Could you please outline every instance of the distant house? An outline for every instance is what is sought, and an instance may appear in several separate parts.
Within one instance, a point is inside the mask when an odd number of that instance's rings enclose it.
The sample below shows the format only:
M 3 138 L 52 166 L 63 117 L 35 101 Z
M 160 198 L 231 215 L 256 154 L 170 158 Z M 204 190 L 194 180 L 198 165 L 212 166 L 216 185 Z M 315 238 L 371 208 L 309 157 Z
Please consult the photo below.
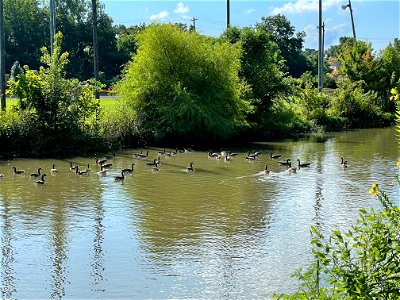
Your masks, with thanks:
M 336 58 L 330 57 L 327 60 L 328 67 L 331 69 L 331 72 L 327 74 L 327 76 L 333 78 L 337 79 L 338 75 L 339 77 L 340 62 L 335 59 Z

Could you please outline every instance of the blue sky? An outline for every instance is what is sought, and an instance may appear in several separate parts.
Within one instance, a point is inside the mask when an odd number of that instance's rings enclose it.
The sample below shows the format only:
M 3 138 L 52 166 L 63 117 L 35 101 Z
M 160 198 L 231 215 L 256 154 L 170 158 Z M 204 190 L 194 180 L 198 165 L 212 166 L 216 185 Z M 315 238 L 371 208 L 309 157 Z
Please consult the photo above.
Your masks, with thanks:
M 206 35 L 218 36 L 226 29 L 226 0 L 208 0 L 196 1 L 192 0 L 180 1 L 166 0 L 162 1 L 150 0 L 145 1 L 133 0 L 101 0 L 107 14 L 112 17 L 114 24 L 122 24 L 128 27 L 136 24 L 156 22 L 178 22 L 192 24 L 191 18 L 196 18 L 196 31 Z M 318 0 L 298 0 L 290 1 L 282 0 L 278 1 L 262 0 L 254 1 L 230 0 L 230 25 L 240 27 L 253 26 L 263 18 L 280 13 L 286 16 L 296 31 L 304 31 L 306 35 L 304 47 L 317 49 L 318 33 Z M 396 38 L 400 38 L 400 0 L 351 0 L 357 39 L 371 42 L 375 50 L 379 50 L 385 47 Z M 342 6 L 348 4 L 348 0 L 322 0 L 323 20 L 325 24 L 325 49 L 334 44 L 338 43 L 339 37 L 352 35 L 350 12 L 348 8 L 343 11 Z

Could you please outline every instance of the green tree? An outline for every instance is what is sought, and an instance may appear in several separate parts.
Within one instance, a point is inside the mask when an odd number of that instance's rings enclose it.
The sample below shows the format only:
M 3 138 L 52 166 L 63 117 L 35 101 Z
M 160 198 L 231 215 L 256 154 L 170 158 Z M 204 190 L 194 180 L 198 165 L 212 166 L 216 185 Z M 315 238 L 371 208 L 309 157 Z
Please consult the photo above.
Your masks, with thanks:
M 116 26 L 117 36 L 117 49 L 126 60 L 127 62 L 132 56 L 132 55 L 136 54 L 138 46 L 137 43 L 137 35 L 145 29 L 147 28 L 147 25 L 143 23 L 144 24 L 129 26 L 131 27 L 127 28 L 123 25 Z
M 79 0 L 57 4 L 57 27 L 64 35 L 63 49 L 67 49 L 70 54 L 70 62 L 66 67 L 67 76 L 78 78 L 82 81 L 93 77 L 93 51 L 92 18 L 92 12 L 91 5 L 87 2 Z M 121 73 L 120 66 L 128 60 L 117 50 L 116 29 L 112 24 L 112 20 L 104 11 L 101 5 L 98 4 L 98 35 L 99 57 L 99 71 L 104 74 L 104 83 L 106 83 Z
M 295 33 L 295 29 L 284 15 L 278 14 L 278 15 L 262 18 L 260 23 L 256 24 L 257 29 L 263 30 L 269 33 L 272 41 L 274 41 L 279 47 L 281 57 L 284 59 L 289 74 L 294 77 L 299 77 L 306 71 L 311 71 L 306 58 L 302 51 L 305 34 L 304 32 L 299 32 Z
M 228 41 L 233 44 L 240 44 L 243 50 L 241 57 L 241 67 L 239 73 L 240 78 L 246 82 L 250 88 L 249 92 L 247 96 L 254 107 L 254 111 L 249 117 L 249 121 L 257 126 L 256 131 L 261 132 L 269 116 L 269 112 L 273 99 L 287 91 L 288 88 L 284 80 L 284 74 L 282 70 L 284 66 L 284 62 L 279 57 L 279 49 L 276 43 L 271 40 L 269 32 L 256 28 L 255 29 L 247 27 L 241 29 L 236 27 L 230 27 L 224 33 L 221 38 Z
M 48 44 L 49 38 L 48 28 L 49 18 L 46 10 L 39 5 L 39 1 L 35 0 L 4 0 L 4 15 L 5 37 L 6 61 L 6 70 L 10 70 L 11 66 L 15 61 L 19 61 L 21 65 L 28 65 L 35 69 L 38 69 L 40 64 L 40 49 L 43 45 Z
M 383 106 L 386 111 L 394 111 L 395 107 L 394 102 L 389 100 L 390 96 L 390 92 L 391 88 L 395 87 L 400 81 L 400 39 L 395 39 L 393 43 L 391 43 L 379 53 L 379 58 L 381 62 L 382 68 L 382 76 L 385 80 L 381 87 L 381 94 L 383 102 Z
M 94 92 L 100 86 L 96 83 L 80 82 L 76 79 L 65 79 L 65 66 L 69 63 L 67 52 L 62 53 L 61 48 L 62 34 L 58 33 L 55 37 L 53 54 L 50 54 L 44 46 L 42 50 L 41 62 L 45 65 L 40 67 L 39 71 L 31 70 L 25 66 L 25 72 L 17 76 L 17 81 L 9 81 L 10 93 L 18 96 L 20 100 L 20 109 L 23 111 L 29 111 L 33 117 L 39 133 L 36 137 L 39 145 L 45 141 L 47 146 L 53 145 L 55 152 L 67 144 L 66 149 L 71 148 L 71 139 L 75 139 L 74 135 L 79 137 L 81 132 L 86 125 L 86 120 L 98 108 L 98 104 L 94 98 Z
M 240 64 L 240 47 L 225 43 L 219 43 L 212 39 L 200 35 L 193 31 L 185 32 L 173 25 L 167 24 L 153 24 L 137 36 L 139 47 L 137 53 L 129 63 L 124 73 L 124 78 L 116 87 L 123 99 L 132 103 L 136 113 L 135 118 L 140 131 L 156 139 L 168 138 L 174 137 L 189 140 L 213 138 L 226 138 L 235 133 L 239 126 L 246 125 L 245 114 L 248 109 L 248 104 L 240 98 L 242 88 L 238 75 Z

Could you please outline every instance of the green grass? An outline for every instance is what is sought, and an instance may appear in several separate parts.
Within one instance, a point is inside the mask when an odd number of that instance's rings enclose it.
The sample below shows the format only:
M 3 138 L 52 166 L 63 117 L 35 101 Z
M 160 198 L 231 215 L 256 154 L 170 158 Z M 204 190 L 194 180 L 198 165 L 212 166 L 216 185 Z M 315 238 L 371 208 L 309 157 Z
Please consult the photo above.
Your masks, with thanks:
M 6 99 L 6 107 L 13 107 L 18 105 L 18 98 L 14 98 L 8 97 Z
M 101 96 L 100 100 L 100 104 L 101 108 L 108 109 L 112 108 L 118 101 L 119 98 L 116 96 Z M 18 105 L 18 98 L 12 97 L 7 97 L 6 100 L 6 107 L 9 108 L 13 107 Z
M 118 97 L 112 96 L 102 96 L 100 99 L 100 107 L 104 109 L 109 109 L 114 107 L 118 102 Z

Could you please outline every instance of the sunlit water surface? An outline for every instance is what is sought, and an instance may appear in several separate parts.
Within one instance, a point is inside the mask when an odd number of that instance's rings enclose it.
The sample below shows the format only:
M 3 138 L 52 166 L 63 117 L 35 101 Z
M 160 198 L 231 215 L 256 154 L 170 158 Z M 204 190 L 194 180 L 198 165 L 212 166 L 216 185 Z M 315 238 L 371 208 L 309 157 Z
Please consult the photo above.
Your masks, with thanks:
M 115 158 L 108 160 L 113 166 L 104 177 L 98 175 L 99 168 L 94 157 L 74 157 L 68 160 L 48 159 L 21 159 L 0 162 L 0 172 L 5 176 L 0 181 L 0 235 L 1 257 L 0 290 L 3 298 L 71 298 L 158 299 L 173 298 L 244 299 L 269 298 L 275 293 L 293 292 L 298 281 L 290 276 L 297 268 L 306 266 L 311 260 L 310 239 L 310 225 L 318 226 L 325 234 L 337 224 L 344 229 L 354 222 L 361 207 L 378 206 L 368 193 L 371 183 L 378 182 L 396 202 L 399 198 L 399 191 L 391 182 L 398 169 L 395 165 L 398 158 L 395 129 L 383 129 L 354 131 L 293 141 L 270 143 L 255 143 L 244 149 L 233 149 L 240 154 L 227 162 L 208 157 L 205 151 L 181 153 L 171 157 L 162 155 L 158 173 L 145 164 L 157 157 L 156 149 L 129 149 L 117 152 Z M 269 151 L 280 154 L 284 157 L 311 163 L 310 168 L 302 168 L 295 174 L 289 174 L 285 168 L 267 155 Z M 83 169 L 90 163 L 91 174 L 87 176 L 79 176 L 69 170 L 69 160 Z M 27 175 L 40 167 L 46 175 L 44 185 L 39 186 Z M 127 175 L 123 183 L 115 182 L 114 177 L 120 175 L 121 168 L 129 168 L 135 163 L 133 174 Z M 249 149 L 263 152 L 255 161 L 247 161 L 245 157 Z M 133 159 L 133 153 L 149 151 L 149 159 Z M 344 170 L 340 165 L 341 156 L 348 160 L 349 167 Z M 25 175 L 13 175 L 12 169 L 25 169 Z M 185 167 L 192 161 L 195 172 L 189 174 Z M 268 175 L 261 174 L 266 163 L 272 172 Z M 57 167 L 58 173 L 49 173 L 53 163 Z

